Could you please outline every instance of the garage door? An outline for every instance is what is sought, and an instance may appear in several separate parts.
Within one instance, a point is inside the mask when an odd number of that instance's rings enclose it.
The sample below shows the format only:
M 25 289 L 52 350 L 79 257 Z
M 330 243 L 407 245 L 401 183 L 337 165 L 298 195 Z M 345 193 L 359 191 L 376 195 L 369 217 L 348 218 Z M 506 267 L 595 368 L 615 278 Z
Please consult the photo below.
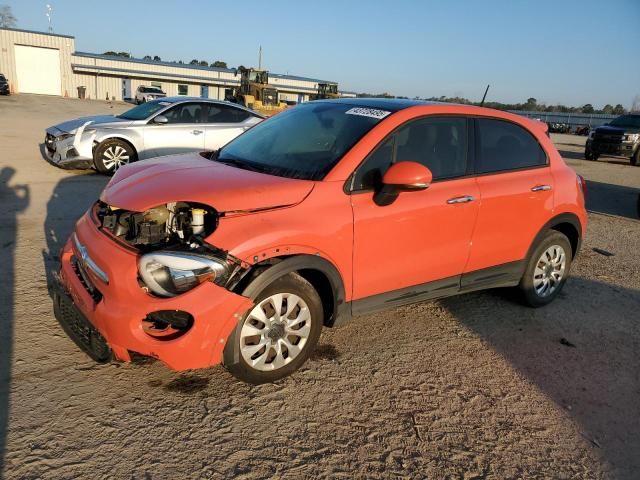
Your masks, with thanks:
M 17 77 L 17 91 L 21 93 L 30 93 L 54 95 L 61 95 L 61 69 L 60 65 L 59 50 L 53 49 L 19 45 L 15 45 L 15 54 Z

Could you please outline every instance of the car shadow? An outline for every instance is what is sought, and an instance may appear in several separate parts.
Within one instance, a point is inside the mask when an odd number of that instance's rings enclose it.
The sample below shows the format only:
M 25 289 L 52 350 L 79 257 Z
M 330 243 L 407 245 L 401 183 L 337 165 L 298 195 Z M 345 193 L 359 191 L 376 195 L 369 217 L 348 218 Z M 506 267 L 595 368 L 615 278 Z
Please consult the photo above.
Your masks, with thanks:
M 640 188 L 629 187 L 587 180 L 587 186 L 586 205 L 588 210 L 594 212 L 636 219 L 640 217 Z
M 46 247 L 42 254 L 49 292 L 53 284 L 53 272 L 59 268 L 59 252 L 72 232 L 77 221 L 97 199 L 109 180 L 108 176 L 91 174 L 91 170 L 86 172 L 66 177 L 58 182 L 48 202 L 44 228 Z
M 629 464 L 630 452 L 640 452 L 640 406 L 638 402 L 640 361 L 640 324 L 622 312 L 637 312 L 640 308 L 640 291 L 574 276 L 567 283 L 562 293 L 552 304 L 540 309 L 523 307 L 501 291 L 491 291 L 454 297 L 441 301 L 442 305 L 458 319 L 461 324 L 476 334 L 526 378 L 577 422 L 581 434 L 593 447 L 604 453 L 603 457 L 625 478 L 632 478 L 640 469 L 640 456 L 635 455 L 633 464 Z M 499 308 L 501 315 L 494 315 Z
M 0 263 L 4 280 L 0 289 L 0 433 L 0 477 L 2 477 L 2 469 L 6 452 L 9 411 L 9 399 L 11 379 L 11 364 L 13 352 L 13 344 L 15 292 L 15 253 L 17 237 L 17 215 L 28 208 L 30 201 L 30 190 L 28 185 L 10 185 L 11 180 L 17 171 L 10 167 L 3 167 L 0 171 L 0 203 L 2 207 L 0 211 Z

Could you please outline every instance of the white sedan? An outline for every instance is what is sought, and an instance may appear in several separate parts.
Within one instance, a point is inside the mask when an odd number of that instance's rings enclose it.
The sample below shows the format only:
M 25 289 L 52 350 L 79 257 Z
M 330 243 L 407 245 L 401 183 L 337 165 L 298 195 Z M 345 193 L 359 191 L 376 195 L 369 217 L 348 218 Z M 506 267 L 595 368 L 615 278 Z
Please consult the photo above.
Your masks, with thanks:
M 121 166 L 131 162 L 157 156 L 198 151 L 216 150 L 264 119 L 262 115 L 240 105 L 228 102 L 198 98 L 180 97 L 168 97 L 144 103 L 117 116 L 100 116 L 84 117 L 58 124 L 46 130 L 44 146 L 47 157 L 55 164 L 64 168 L 95 168 L 102 173 L 112 174 Z

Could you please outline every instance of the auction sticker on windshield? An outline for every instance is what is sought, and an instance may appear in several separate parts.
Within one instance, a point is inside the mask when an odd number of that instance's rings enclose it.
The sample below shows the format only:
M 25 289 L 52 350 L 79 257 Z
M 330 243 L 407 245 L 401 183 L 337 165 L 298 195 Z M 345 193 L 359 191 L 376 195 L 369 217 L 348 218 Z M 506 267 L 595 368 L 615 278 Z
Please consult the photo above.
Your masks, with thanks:
M 367 108 L 359 107 L 355 107 L 345 112 L 346 114 L 363 116 L 375 118 L 382 119 L 389 115 L 392 112 L 383 110 Z

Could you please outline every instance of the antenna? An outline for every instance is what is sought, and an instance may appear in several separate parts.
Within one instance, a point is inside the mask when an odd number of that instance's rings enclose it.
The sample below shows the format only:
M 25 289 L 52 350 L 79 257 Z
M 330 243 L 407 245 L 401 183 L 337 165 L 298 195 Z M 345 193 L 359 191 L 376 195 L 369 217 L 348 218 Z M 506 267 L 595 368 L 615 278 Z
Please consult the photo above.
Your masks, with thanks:
M 52 12 L 53 8 L 51 4 L 46 4 L 46 15 L 48 19 L 48 29 L 49 33 L 53 33 L 52 20 Z
M 488 90 L 489 90 L 490 85 L 488 84 L 486 88 L 480 104 L 480 106 L 483 106 L 487 95 Z
M 259 50 L 259 54 L 258 69 L 261 70 L 262 58 L 262 47 L 260 44 Z

